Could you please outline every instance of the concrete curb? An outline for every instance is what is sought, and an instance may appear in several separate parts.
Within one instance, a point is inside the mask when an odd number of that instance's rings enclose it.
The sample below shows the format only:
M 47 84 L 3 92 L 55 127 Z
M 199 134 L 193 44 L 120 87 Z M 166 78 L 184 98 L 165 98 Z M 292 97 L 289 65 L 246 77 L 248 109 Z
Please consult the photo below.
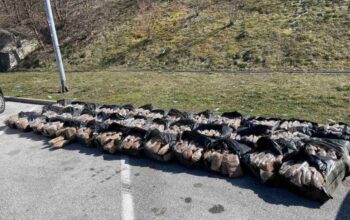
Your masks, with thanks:
M 35 99 L 27 98 L 17 97 L 5 96 L 5 100 L 11 102 L 15 102 L 31 104 L 41 105 L 45 105 L 54 104 L 58 102 L 54 101 L 39 99 Z

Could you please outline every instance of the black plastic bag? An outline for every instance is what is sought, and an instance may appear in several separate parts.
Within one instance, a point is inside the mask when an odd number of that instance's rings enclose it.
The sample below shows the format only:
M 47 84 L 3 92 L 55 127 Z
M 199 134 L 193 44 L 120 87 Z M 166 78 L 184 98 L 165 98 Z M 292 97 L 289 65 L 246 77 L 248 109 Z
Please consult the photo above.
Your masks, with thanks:
M 170 120 L 171 121 L 175 121 L 183 119 L 191 119 L 191 115 L 193 114 L 186 112 L 182 112 L 176 109 L 171 109 L 167 114 L 166 119 Z
M 35 119 L 30 121 L 29 124 L 30 128 L 32 129 L 34 133 L 38 134 L 42 134 L 43 130 L 42 130 L 44 126 L 48 121 L 48 118 L 45 116 L 41 115 L 40 117 L 35 118 Z
M 165 132 L 169 127 L 169 122 L 167 120 L 159 118 L 154 118 L 156 119 L 151 119 L 147 121 L 147 123 L 144 128 L 147 130 L 152 130 L 156 129 L 160 131 L 161 132 Z
M 276 130 L 283 130 L 291 132 L 298 132 L 306 135 L 311 136 L 315 133 L 316 128 L 318 127 L 317 123 L 312 122 L 310 121 L 295 119 L 289 119 L 287 120 L 282 120 Z
M 241 136 L 248 136 L 250 135 L 261 136 L 270 134 L 272 132 L 271 127 L 264 125 L 252 125 L 249 127 L 243 127 L 237 130 L 236 133 Z
M 239 128 L 234 132 L 231 134 L 230 138 L 237 141 L 244 143 L 253 148 L 256 148 L 257 146 L 257 141 L 258 141 L 260 137 L 269 135 L 272 133 L 272 129 L 270 126 L 262 125 L 250 125 L 250 127 L 243 127 Z
M 105 104 L 98 107 L 99 110 L 103 109 L 107 109 L 116 110 L 120 108 L 120 106 L 118 105 L 107 105 Z
M 125 118 L 125 119 L 120 121 L 119 123 L 125 126 L 130 127 L 134 127 L 145 128 L 147 123 L 148 123 L 148 119 L 144 116 L 139 115 L 135 115 L 135 116 L 129 118 Z
M 141 128 L 135 127 L 131 127 L 133 128 L 128 128 L 128 130 L 123 136 L 123 138 L 118 149 L 119 150 L 124 153 L 134 156 L 138 156 L 142 155 L 144 144 L 145 139 L 147 136 L 148 132 L 145 130 Z
M 73 116 L 77 116 L 81 115 L 81 114 L 84 109 L 84 107 L 82 106 L 76 107 L 78 106 L 68 106 L 63 109 L 63 113 L 67 113 L 72 115 Z
M 45 105 L 43 109 L 53 111 L 59 113 L 57 114 L 68 113 L 75 116 L 80 115 L 86 104 L 85 102 L 81 102 L 72 100 L 68 100 L 64 99 L 62 100 L 58 100 L 56 104 L 46 106 Z
M 163 116 L 167 114 L 168 113 L 164 110 L 160 109 L 155 109 L 151 110 L 151 113 L 158 114 L 164 115 Z
M 178 139 L 178 135 L 171 134 L 167 133 L 163 133 L 158 130 L 152 130 L 147 136 L 145 139 L 145 143 L 144 150 L 145 155 L 149 157 L 158 161 L 165 162 L 170 161 L 173 157 L 173 147 L 177 141 Z
M 170 124 L 168 132 L 176 134 L 180 134 L 185 131 L 190 131 L 196 128 L 196 124 L 193 120 L 189 119 L 182 119 L 177 121 L 176 121 Z
M 213 118 L 213 114 L 208 110 L 205 111 L 197 113 L 191 115 L 191 119 L 197 123 L 200 124 L 207 124 L 211 122 Z
M 98 114 L 97 112 L 96 118 L 99 120 L 104 121 L 108 119 L 113 120 L 124 120 L 127 118 L 123 116 L 118 113 L 113 113 L 99 112 Z
M 282 120 L 283 119 L 277 118 L 273 118 L 255 117 L 249 117 L 251 118 L 246 118 L 244 121 L 243 127 L 251 128 L 258 127 L 266 127 L 268 130 L 272 131 L 276 130 L 279 126 Z
M 202 135 L 196 131 L 184 131 L 181 136 L 177 143 L 174 146 L 173 150 L 174 154 L 179 162 L 181 164 L 187 167 L 199 168 L 203 166 L 203 155 L 205 151 L 210 145 L 213 141 L 213 140 L 203 135 Z
M 131 111 L 135 109 L 136 108 L 132 105 L 130 104 L 126 104 L 121 106 L 122 109 L 126 109 Z
M 49 112 L 51 111 L 56 113 L 58 114 L 62 114 L 65 107 L 61 105 L 57 104 L 52 104 L 48 105 L 45 105 L 42 109 L 42 113 Z
M 218 124 L 230 126 L 234 131 L 238 129 L 241 125 L 243 120 L 243 115 L 238 112 L 225 112 L 227 113 L 223 113 L 221 116 L 213 117 L 212 122 L 214 124 Z
M 104 152 L 106 153 L 115 154 L 122 151 L 121 146 L 121 142 L 124 137 L 129 131 L 130 129 L 124 126 L 117 123 L 108 124 L 102 123 L 97 125 L 96 125 L 94 134 L 93 134 L 95 146 L 100 149 Z
M 273 154 L 287 156 L 298 153 L 298 151 L 302 148 L 304 144 L 301 140 L 297 138 L 293 139 L 294 138 L 288 139 L 276 139 L 274 140 L 269 137 L 266 136 L 264 137 L 259 138 L 255 151 L 263 151 L 268 150 L 272 152 Z
M 160 109 L 153 109 L 143 115 L 150 119 L 163 119 L 166 114 L 167 114 L 164 110 Z
M 12 116 L 11 116 L 5 120 L 5 125 L 13 129 L 18 129 L 25 132 L 29 131 L 32 129 L 30 125 L 31 121 L 35 120 L 36 118 L 43 117 L 45 117 L 40 114 L 35 112 L 20 112 L 19 114 Z
M 273 140 L 268 137 L 260 137 L 257 143 L 257 146 L 252 153 L 245 155 L 243 161 L 253 175 L 259 179 L 264 183 L 270 185 L 278 185 L 280 181 L 278 173 L 279 169 L 282 164 L 284 158 L 297 154 L 303 145 L 299 140 L 287 140 L 281 139 Z
M 309 198 L 322 202 L 324 202 L 333 197 L 332 195 L 345 176 L 346 168 L 343 160 L 335 160 L 325 157 L 315 155 L 311 155 L 302 150 L 299 153 L 283 163 L 279 171 L 279 174 L 287 187 L 291 190 Z
M 43 135 L 48 137 L 52 138 L 56 137 L 57 132 L 61 129 L 63 128 L 64 123 L 60 121 L 52 121 L 45 123 L 43 127 L 41 129 Z
M 63 122 L 63 126 L 59 129 L 57 131 L 55 136 L 58 137 L 62 136 L 66 140 L 70 141 L 74 141 L 77 137 L 77 133 L 80 127 L 81 127 L 81 123 L 78 121 L 74 119 L 64 119 L 66 120 L 60 122 Z
M 203 157 L 203 162 L 206 169 L 215 172 L 222 174 L 231 178 L 243 176 L 243 171 L 240 160 L 243 156 L 247 154 L 251 149 L 246 145 L 237 142 L 233 140 L 225 139 L 221 139 L 219 140 L 213 141 L 205 151 Z
M 96 108 L 97 110 L 99 106 L 98 104 L 90 103 L 86 103 L 86 105 L 85 103 L 82 111 L 81 114 L 86 114 L 94 116 L 96 116 Z
M 131 114 L 135 116 L 133 117 L 139 116 L 143 117 L 147 117 L 147 118 L 151 115 L 152 115 L 151 111 L 153 110 L 153 106 L 150 104 L 148 104 L 134 109 L 133 110 Z
M 346 167 L 346 175 L 350 175 L 350 158 L 349 154 L 350 142 L 345 140 L 340 139 L 318 138 L 308 138 L 302 140 L 305 144 L 305 150 L 309 155 L 313 155 L 330 158 L 336 160 L 343 160 Z
M 346 124 L 342 123 L 338 124 L 326 125 L 318 127 L 317 128 L 313 135 L 315 137 L 326 138 L 339 139 L 350 140 L 350 126 Z
M 13 128 L 16 128 L 21 131 L 26 132 L 31 131 L 32 129 L 30 125 L 32 121 L 36 120 L 38 118 L 42 118 L 43 123 L 47 117 L 42 117 L 42 115 L 36 112 L 20 112 L 18 115 L 17 119 L 13 121 L 10 124 L 10 121 L 7 122 L 8 125 Z
M 225 143 L 227 149 L 234 153 L 238 155 L 241 160 L 245 155 L 246 155 L 252 151 L 252 148 L 247 145 L 244 144 L 234 140 L 226 139 L 220 140 Z M 214 147 L 215 149 L 215 145 L 211 145 Z
M 77 141 L 83 145 L 83 146 L 92 147 L 94 146 L 94 132 L 96 129 L 98 125 L 98 122 L 95 120 L 91 121 L 90 121 L 79 128 L 77 132 Z
M 152 104 L 148 104 L 144 105 L 137 108 L 142 109 L 152 111 L 154 107 L 153 106 Z
M 201 124 L 197 126 L 195 130 L 203 135 L 204 135 L 211 138 L 228 138 L 231 136 L 232 132 L 232 128 L 229 127 L 224 125 L 212 124 Z
M 301 140 L 306 144 L 307 144 L 320 147 L 328 150 L 332 150 L 336 152 L 337 154 L 337 158 L 335 159 L 339 159 L 344 156 L 348 156 L 349 154 L 349 150 L 348 150 L 350 146 L 350 142 L 345 140 L 338 139 L 320 138 L 308 138 Z

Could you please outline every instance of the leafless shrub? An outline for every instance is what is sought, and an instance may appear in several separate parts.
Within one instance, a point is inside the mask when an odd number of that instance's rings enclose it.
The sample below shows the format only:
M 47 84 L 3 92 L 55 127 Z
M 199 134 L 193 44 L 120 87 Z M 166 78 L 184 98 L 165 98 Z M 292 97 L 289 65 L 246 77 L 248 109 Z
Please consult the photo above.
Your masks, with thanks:
M 153 12 L 149 10 L 153 7 L 153 0 L 137 0 L 137 5 L 139 10 L 138 13 L 142 18 L 141 23 L 141 25 L 143 29 L 142 31 L 146 33 L 148 39 L 150 39 L 152 38 L 152 34 L 154 27 L 155 22 L 154 19 L 155 16 Z
M 245 0 L 232 0 L 230 1 L 229 16 L 230 22 L 231 24 L 235 24 L 239 17 L 239 13 L 240 9 L 244 6 L 245 2 Z
M 49 34 L 45 10 L 44 0 L 0 0 L 0 27 L 3 28 L 17 31 L 36 38 L 42 47 L 44 47 L 45 43 L 49 43 Z M 93 30 L 94 18 L 93 8 L 94 4 L 94 0 L 52 0 L 52 7 L 59 35 L 62 41 L 68 41 L 72 39 L 87 39 Z
M 141 13 L 143 13 L 147 10 L 152 7 L 153 3 L 153 1 L 151 0 L 137 0 L 137 5 Z
M 196 16 L 198 16 L 200 12 L 212 4 L 212 0 L 193 0 L 192 3 L 192 7 L 194 10 Z

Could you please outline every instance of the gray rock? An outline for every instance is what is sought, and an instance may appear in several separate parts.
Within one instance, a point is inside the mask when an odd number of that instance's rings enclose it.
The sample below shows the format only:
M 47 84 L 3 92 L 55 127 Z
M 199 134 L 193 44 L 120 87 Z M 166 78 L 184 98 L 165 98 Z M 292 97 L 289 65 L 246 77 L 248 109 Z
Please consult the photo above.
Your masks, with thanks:
M 0 72 L 8 71 L 14 69 L 20 62 L 37 49 L 39 45 L 37 41 L 35 40 L 25 38 L 24 36 L 17 33 L 13 33 L 5 30 L 0 29 Z

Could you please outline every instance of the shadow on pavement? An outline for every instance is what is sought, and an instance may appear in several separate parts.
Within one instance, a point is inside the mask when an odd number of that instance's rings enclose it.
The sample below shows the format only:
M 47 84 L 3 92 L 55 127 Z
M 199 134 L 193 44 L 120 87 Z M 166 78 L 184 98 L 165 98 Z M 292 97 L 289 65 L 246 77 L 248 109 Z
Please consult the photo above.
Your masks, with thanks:
M 129 163 L 131 166 L 146 167 L 164 172 L 177 174 L 181 173 L 185 173 L 197 176 L 203 176 L 211 178 L 219 178 L 227 181 L 233 185 L 246 189 L 249 189 L 255 192 L 259 198 L 268 203 L 272 204 L 288 206 L 299 206 L 316 209 L 320 208 L 322 204 L 318 202 L 306 199 L 283 188 L 271 187 L 262 184 L 251 176 L 247 175 L 243 177 L 234 179 L 230 179 L 204 170 L 187 168 L 180 165 L 175 162 L 165 163 L 160 162 L 144 157 L 136 157 L 130 156 Z M 120 160 L 122 155 L 115 155 L 105 154 L 96 148 L 85 147 L 77 143 L 72 143 L 65 147 L 64 150 L 78 151 L 80 153 L 87 155 L 102 156 L 104 160 Z M 20 133 L 16 130 L 12 129 L 8 129 L 4 131 L 7 134 L 19 134 L 20 137 L 32 140 L 39 141 L 45 140 L 45 146 L 41 149 L 49 149 L 48 143 L 49 139 L 45 137 L 31 133 Z M 338 219 L 342 219 L 350 210 L 350 195 L 348 194 L 338 214 Z
M 154 161 L 149 161 L 152 159 L 142 158 L 138 158 L 132 157 L 129 161 L 130 165 L 135 166 L 143 167 L 147 167 L 165 172 L 172 173 L 185 173 L 197 176 L 203 176 L 211 178 L 219 178 L 227 181 L 233 185 L 246 189 L 249 189 L 255 192 L 257 196 L 266 202 L 272 204 L 290 206 L 301 206 L 315 209 L 320 208 L 322 204 L 318 202 L 312 201 L 292 193 L 282 188 L 268 187 L 260 183 L 259 181 L 248 174 L 243 177 L 239 178 L 231 179 L 203 170 L 197 169 L 192 169 L 181 166 L 175 162 L 171 163 L 165 163 Z
M 337 215 L 336 220 L 348 220 L 350 217 L 350 193 L 348 193 L 344 199 L 338 211 Z
M 41 135 L 37 135 L 31 132 L 19 132 L 19 131 L 15 129 L 11 129 L 9 128 L 5 130 L 4 129 L 4 133 L 9 135 L 13 135 L 17 134 L 18 135 L 22 138 L 28 139 L 29 140 L 40 141 L 44 141 L 45 145 L 47 146 L 50 139 L 45 137 Z

